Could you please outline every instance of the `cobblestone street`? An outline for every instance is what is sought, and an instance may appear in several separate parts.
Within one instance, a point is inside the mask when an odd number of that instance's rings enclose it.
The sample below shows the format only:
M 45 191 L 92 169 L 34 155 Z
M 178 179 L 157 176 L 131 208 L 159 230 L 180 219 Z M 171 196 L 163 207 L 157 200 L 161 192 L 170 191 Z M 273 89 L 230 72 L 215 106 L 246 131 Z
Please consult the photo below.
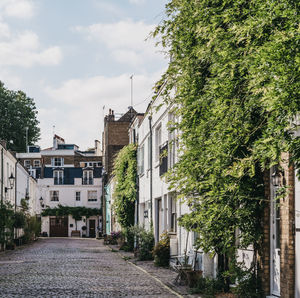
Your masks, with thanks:
M 0 254 L 0 297 L 96 297 L 119 297 L 123 296 L 134 297 L 176 297 L 176 295 L 145 273 L 141 271 L 121 258 L 118 254 L 112 252 L 99 241 L 91 239 L 82 239 L 50 238 L 48 239 L 41 239 L 32 245 L 20 249 L 15 251 Z

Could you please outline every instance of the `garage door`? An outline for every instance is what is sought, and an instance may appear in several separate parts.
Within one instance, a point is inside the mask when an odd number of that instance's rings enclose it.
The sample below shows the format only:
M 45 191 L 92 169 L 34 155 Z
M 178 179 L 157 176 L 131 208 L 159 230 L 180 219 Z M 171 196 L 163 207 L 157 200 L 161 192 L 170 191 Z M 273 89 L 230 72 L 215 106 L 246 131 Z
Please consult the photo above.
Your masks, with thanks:
M 50 218 L 50 237 L 68 237 L 68 217 L 56 217 L 54 218 Z

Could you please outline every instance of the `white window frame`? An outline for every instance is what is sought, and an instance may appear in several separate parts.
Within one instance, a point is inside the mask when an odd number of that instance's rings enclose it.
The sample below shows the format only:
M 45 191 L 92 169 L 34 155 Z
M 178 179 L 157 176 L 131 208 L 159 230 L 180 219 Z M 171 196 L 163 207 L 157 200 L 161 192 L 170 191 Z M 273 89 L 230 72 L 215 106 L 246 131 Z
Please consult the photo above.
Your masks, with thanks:
M 81 191 L 75 191 L 75 200 L 76 202 L 81 201 Z
M 60 185 L 64 183 L 64 174 L 63 170 L 54 170 L 53 173 L 53 178 L 56 179 L 57 177 L 58 181 L 60 181 L 63 183 L 56 183 Z
M 59 200 L 59 191 L 57 190 L 51 190 L 50 193 L 50 201 L 53 202 L 58 202 Z
M 40 160 L 34 160 L 33 163 L 33 167 L 40 167 L 41 165 Z M 38 165 L 35 164 L 38 163 Z
M 155 161 L 158 162 L 159 162 L 160 152 L 159 154 L 160 150 L 160 147 L 162 143 L 162 127 L 160 123 L 157 128 L 155 130 Z
M 51 159 L 51 163 L 53 167 L 60 167 L 64 166 L 64 158 L 62 157 L 55 157 Z
M 28 169 L 31 167 L 31 160 L 24 160 L 24 166 L 27 170 Z M 28 161 L 29 163 L 27 166 Z
M 88 202 L 97 202 L 98 199 L 97 196 L 98 195 L 96 190 L 92 190 L 88 191 Z M 93 196 L 90 195 L 93 193 Z
M 82 183 L 85 185 L 92 185 L 93 183 L 93 170 L 83 170 L 83 181 L 85 180 L 88 182 L 86 183 Z

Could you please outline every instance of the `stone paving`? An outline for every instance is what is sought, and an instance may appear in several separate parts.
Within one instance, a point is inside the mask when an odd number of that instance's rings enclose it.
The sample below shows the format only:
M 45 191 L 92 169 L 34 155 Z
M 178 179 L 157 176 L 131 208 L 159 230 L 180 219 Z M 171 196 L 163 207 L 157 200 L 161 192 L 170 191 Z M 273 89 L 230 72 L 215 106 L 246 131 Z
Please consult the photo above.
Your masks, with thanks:
M 90 239 L 52 238 L 47 239 L 43 238 L 32 245 L 13 251 L 0 254 L 0 297 L 126 297 L 177 297 L 175 294 L 145 273 L 141 271 L 121 258 L 121 257 L 104 246 L 101 241 Z

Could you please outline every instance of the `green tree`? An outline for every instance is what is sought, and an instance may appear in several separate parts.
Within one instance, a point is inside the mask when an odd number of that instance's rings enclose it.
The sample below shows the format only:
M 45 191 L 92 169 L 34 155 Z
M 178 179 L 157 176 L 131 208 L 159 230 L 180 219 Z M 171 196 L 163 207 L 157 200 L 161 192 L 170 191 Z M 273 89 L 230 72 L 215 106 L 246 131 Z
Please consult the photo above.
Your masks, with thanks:
M 293 160 L 298 167 L 300 158 L 300 141 L 292 134 L 297 128 L 294 120 L 299 113 L 300 107 L 299 86 L 300 82 L 299 67 L 299 2 L 291 0 L 273 1 L 258 0 L 254 1 L 240 0 L 172 0 L 166 6 L 166 17 L 156 29 L 152 35 L 161 37 L 161 43 L 166 49 L 172 59 L 158 86 L 165 82 L 162 96 L 175 107 L 180 122 L 173 124 L 181 131 L 180 158 L 168 177 L 171 185 L 190 206 L 193 212 L 182 217 L 179 223 L 199 233 L 198 245 L 205 250 L 233 257 L 237 247 L 245 247 L 252 243 L 256 251 L 260 248 L 262 211 L 264 200 L 263 171 L 280 162 L 282 152 L 290 152 Z M 240 244 L 236 246 L 237 229 L 241 230 Z M 224 269 L 229 269 L 225 261 Z
M 34 144 L 39 138 L 40 134 L 40 130 L 38 126 L 39 122 L 37 119 L 37 110 L 33 99 L 28 97 L 24 92 L 8 90 L 0 80 L 0 139 L 6 140 L 9 148 L 18 152 L 24 152 L 26 148 L 26 127 L 28 127 L 28 144 Z

